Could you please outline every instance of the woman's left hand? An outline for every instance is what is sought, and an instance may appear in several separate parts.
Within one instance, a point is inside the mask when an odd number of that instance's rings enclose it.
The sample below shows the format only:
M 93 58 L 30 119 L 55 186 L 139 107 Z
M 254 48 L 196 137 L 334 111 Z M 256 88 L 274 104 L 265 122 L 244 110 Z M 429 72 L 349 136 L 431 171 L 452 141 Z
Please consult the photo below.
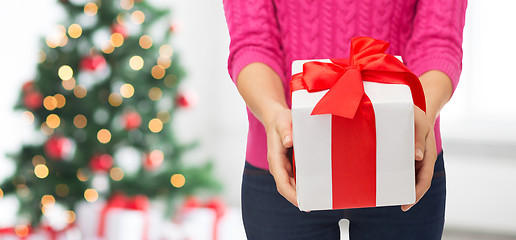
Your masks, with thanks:
M 418 107 L 414 106 L 415 139 L 415 162 L 416 184 L 416 202 L 413 204 L 402 205 L 401 208 L 403 211 L 407 211 L 419 201 L 430 188 L 434 170 L 434 165 L 437 157 L 435 136 L 434 133 L 434 125 L 435 119 L 430 117 Z

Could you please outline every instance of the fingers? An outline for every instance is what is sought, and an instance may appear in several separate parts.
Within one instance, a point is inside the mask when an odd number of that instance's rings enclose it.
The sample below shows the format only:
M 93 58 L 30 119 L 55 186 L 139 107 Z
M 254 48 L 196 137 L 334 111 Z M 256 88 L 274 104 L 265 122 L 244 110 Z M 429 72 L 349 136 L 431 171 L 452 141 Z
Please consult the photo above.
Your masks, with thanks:
M 275 180 L 278 192 L 290 202 L 297 207 L 297 197 L 295 187 L 295 179 L 291 175 L 291 166 L 286 157 L 280 156 L 271 156 L 269 163 L 269 169 Z
M 429 189 L 431 185 L 432 180 L 434 171 L 434 167 L 437 155 L 435 144 L 435 137 L 433 134 L 432 130 L 426 139 L 425 144 L 426 149 L 424 157 L 420 162 L 416 162 L 418 169 L 416 172 L 416 201 L 414 204 L 410 204 L 401 206 L 402 211 L 407 211 L 413 206 L 419 202 L 419 201 Z
M 292 166 L 287 157 L 287 149 L 291 147 L 293 143 L 292 136 L 292 126 L 291 113 L 289 109 L 288 109 L 278 114 L 274 122 L 267 131 L 267 149 L 268 153 L 267 156 L 269 164 L 269 170 L 273 176 L 279 193 L 295 206 L 297 206 L 297 200 L 295 184 L 295 180 L 293 177 Z
M 426 139 L 430 129 L 426 121 L 426 116 L 425 114 L 419 107 L 415 106 L 414 109 L 414 113 L 415 135 L 415 159 L 419 161 L 423 160 L 425 153 L 425 145 Z

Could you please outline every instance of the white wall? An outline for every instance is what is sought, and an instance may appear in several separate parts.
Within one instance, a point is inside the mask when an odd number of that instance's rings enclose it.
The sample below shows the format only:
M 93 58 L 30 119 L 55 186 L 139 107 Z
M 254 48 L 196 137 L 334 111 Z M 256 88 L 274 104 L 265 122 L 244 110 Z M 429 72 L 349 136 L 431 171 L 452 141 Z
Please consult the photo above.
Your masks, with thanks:
M 495 231 L 516 234 L 516 206 L 516 156 L 514 152 L 516 148 L 516 96 L 513 92 L 516 87 L 516 77 L 511 71 L 515 62 L 508 57 L 516 54 L 516 48 L 511 48 L 516 37 L 516 31 L 510 28 L 516 21 L 516 16 L 512 12 L 516 7 L 516 2 L 509 0 L 470 0 L 469 4 L 464 46 L 465 53 L 464 70 L 459 86 L 452 100 L 442 113 L 443 137 L 447 168 L 448 186 L 447 227 L 471 229 L 478 231 Z M 229 39 L 224 19 L 221 1 L 206 0 L 200 1 L 158 0 L 162 4 L 174 7 L 174 15 L 181 27 L 175 43 L 188 73 L 186 88 L 197 92 L 199 99 L 197 107 L 186 111 L 176 121 L 177 127 L 184 139 L 202 138 L 203 148 L 199 155 L 213 157 L 217 163 L 217 172 L 225 184 L 225 198 L 231 205 L 238 206 L 239 199 L 241 171 L 245 155 L 246 123 L 245 107 L 227 73 L 226 67 Z M 33 128 L 19 121 L 19 114 L 11 111 L 20 85 L 34 74 L 39 37 L 59 19 L 53 0 L 42 0 L 36 1 L 20 0 L 3 2 L 2 9 L 9 9 L 8 14 L 0 14 L 0 77 L 2 85 L 0 89 L 0 130 L 3 134 L 0 143 L 0 177 L 7 172 L 4 153 L 17 150 L 22 138 L 18 130 Z

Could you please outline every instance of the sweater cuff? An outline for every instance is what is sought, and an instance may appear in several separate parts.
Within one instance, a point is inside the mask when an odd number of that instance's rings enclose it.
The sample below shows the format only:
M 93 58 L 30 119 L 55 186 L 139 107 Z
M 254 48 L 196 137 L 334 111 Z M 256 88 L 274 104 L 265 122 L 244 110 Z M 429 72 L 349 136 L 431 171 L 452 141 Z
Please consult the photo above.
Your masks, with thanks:
M 429 58 L 421 59 L 414 63 L 410 68 L 416 76 L 420 76 L 426 72 L 432 70 L 439 70 L 445 73 L 450 79 L 452 83 L 453 88 L 453 92 L 454 92 L 458 84 L 461 72 L 461 67 L 462 63 L 457 63 L 456 61 L 445 58 L 439 58 L 435 57 L 433 58 Z
M 277 59 L 266 52 L 258 48 L 248 48 L 240 51 L 233 57 L 232 64 L 231 68 L 229 72 L 232 79 L 235 84 L 237 83 L 238 76 L 241 70 L 246 66 L 250 64 L 255 62 L 259 62 L 263 63 L 267 65 L 275 71 L 282 80 L 284 77 L 283 70 L 280 63 L 276 60 Z

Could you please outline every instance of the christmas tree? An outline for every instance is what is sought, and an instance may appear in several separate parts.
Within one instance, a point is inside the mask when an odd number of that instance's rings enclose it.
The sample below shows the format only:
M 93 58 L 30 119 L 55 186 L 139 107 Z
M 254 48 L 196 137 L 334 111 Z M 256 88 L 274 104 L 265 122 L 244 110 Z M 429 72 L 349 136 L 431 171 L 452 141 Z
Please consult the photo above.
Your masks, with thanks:
M 210 162 L 198 167 L 187 163 L 186 154 L 194 149 L 196 143 L 180 143 L 174 134 L 171 123 L 178 109 L 189 107 L 190 96 L 177 89 L 184 73 L 179 64 L 177 52 L 169 44 L 174 31 L 171 22 L 169 10 L 156 7 L 145 0 L 59 0 L 67 14 L 67 20 L 41 42 L 43 46 L 34 80 L 24 84 L 16 108 L 33 121 L 36 130 L 33 141 L 22 146 L 20 152 L 11 155 L 17 167 L 11 179 L 7 179 L 0 187 L 0 195 L 15 194 L 20 202 L 20 217 L 34 225 L 39 225 L 42 214 L 57 204 L 69 209 L 71 216 L 77 203 L 85 200 L 90 202 L 108 198 L 114 193 L 121 192 L 128 195 L 144 194 L 152 198 L 164 199 L 169 202 L 176 197 L 193 194 L 198 190 L 219 188 L 219 184 L 214 180 Z

